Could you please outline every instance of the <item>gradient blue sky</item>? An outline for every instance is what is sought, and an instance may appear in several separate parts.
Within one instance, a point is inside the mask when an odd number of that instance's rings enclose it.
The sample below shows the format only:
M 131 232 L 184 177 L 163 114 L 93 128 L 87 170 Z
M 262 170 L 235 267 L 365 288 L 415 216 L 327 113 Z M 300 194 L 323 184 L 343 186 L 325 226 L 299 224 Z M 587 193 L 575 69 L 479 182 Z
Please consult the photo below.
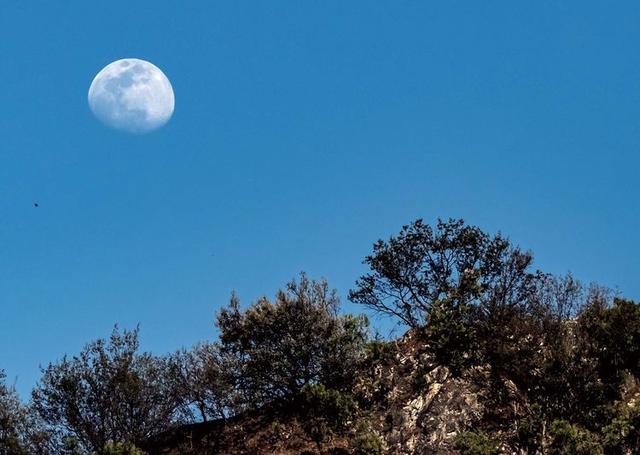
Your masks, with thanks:
M 538 267 L 615 287 L 630 298 L 640 299 L 639 181 L 640 107 L 640 2 L 567 2 L 281 1 L 245 2 L 72 1 L 46 2 L 3 0 L 0 6 L 0 364 L 24 396 L 39 377 L 38 366 L 79 350 L 86 341 L 109 334 L 114 322 L 130 328 L 140 322 L 143 347 L 159 354 L 214 337 L 213 315 L 235 288 L 245 304 L 278 288 L 303 269 L 314 277 L 325 276 L 344 295 L 364 269 L 361 262 L 375 240 L 395 233 L 414 218 L 461 217 L 490 231 L 500 230 L 535 254 Z M 163 129 L 145 136 L 131 136 L 107 129 L 90 115 L 86 98 L 91 79 L 107 63 L 126 56 L 151 60 L 171 78 L 177 99 L 174 117 Z

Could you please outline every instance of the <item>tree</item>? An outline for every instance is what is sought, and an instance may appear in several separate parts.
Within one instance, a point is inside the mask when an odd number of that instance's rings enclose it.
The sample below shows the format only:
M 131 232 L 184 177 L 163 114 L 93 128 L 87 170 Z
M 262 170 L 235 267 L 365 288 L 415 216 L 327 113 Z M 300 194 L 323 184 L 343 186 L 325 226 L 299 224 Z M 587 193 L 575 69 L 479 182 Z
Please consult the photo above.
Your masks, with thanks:
M 324 441 L 335 434 L 343 434 L 348 430 L 349 425 L 353 425 L 358 416 L 358 405 L 351 395 L 341 393 L 335 390 L 325 388 L 323 384 L 307 384 L 302 389 L 296 404 L 297 413 L 305 432 L 317 445 L 319 450 Z
M 0 454 L 28 454 L 23 438 L 23 433 L 27 418 L 26 412 L 21 403 L 15 390 L 5 384 L 6 374 L 0 369 Z
M 516 247 L 500 235 L 490 236 L 477 227 L 465 225 L 463 220 L 438 221 L 434 228 L 418 220 L 387 241 L 378 241 L 374 246 L 374 252 L 364 260 L 372 270 L 357 281 L 357 289 L 350 292 L 350 299 L 383 314 L 396 316 L 403 323 L 426 334 L 430 348 L 439 360 L 458 371 L 469 360 L 490 365 L 496 378 L 515 371 L 525 371 L 530 365 L 535 345 L 527 337 L 532 321 L 532 312 L 539 283 L 543 276 L 540 272 L 531 271 L 532 256 Z
M 22 404 L 15 388 L 7 386 L 5 382 L 6 378 L 4 371 L 0 370 L 0 455 L 44 455 L 52 453 L 51 436 L 43 427 L 41 423 L 30 407 Z
M 170 359 L 170 376 L 181 400 L 183 413 L 192 420 L 208 421 L 214 419 L 223 419 L 233 413 L 237 398 L 233 385 L 232 364 L 231 359 L 225 357 L 220 348 L 219 344 L 209 343 L 199 343 L 191 349 L 175 353 Z
M 356 282 L 357 288 L 349 293 L 350 299 L 383 314 L 398 317 L 400 321 L 413 328 L 423 327 L 427 324 L 433 304 L 445 301 L 452 305 L 471 305 L 477 307 L 479 314 L 487 318 L 499 318 L 512 308 L 524 304 L 535 288 L 536 274 L 529 271 L 533 256 L 511 245 L 508 240 L 499 235 L 490 236 L 477 227 L 465 225 L 464 221 L 451 219 L 447 221 L 439 220 L 434 228 L 418 220 L 411 224 L 403 227 L 400 233 L 386 241 L 379 240 L 374 246 L 373 254 L 366 257 L 364 261 L 372 270 Z
M 627 371 L 636 377 L 640 377 L 640 306 L 633 301 L 616 298 L 612 306 L 605 315 L 605 337 L 603 341 L 607 348 L 607 355 L 603 357 L 604 369 L 616 371 Z
M 71 358 L 64 357 L 60 362 L 49 364 L 43 371 L 42 378 L 32 393 L 33 407 L 51 431 L 57 435 L 60 446 L 74 446 L 85 452 L 100 452 L 109 443 L 135 444 L 167 428 L 174 422 L 179 403 L 166 378 L 166 360 L 146 353 L 138 353 L 138 330 L 119 332 L 116 326 L 109 340 L 100 339 L 89 344 L 78 355 Z
M 593 378 L 585 386 L 591 406 L 580 406 L 588 409 L 609 404 L 621 398 L 621 387 L 629 375 L 636 378 L 640 378 L 640 305 L 632 301 L 618 298 L 614 298 L 612 303 L 609 293 L 596 288 L 578 316 L 576 323 L 576 344 L 582 363 L 590 366 L 594 371 Z M 603 416 L 593 416 L 601 420 Z
M 607 453 L 615 454 L 632 453 L 640 446 L 640 404 L 635 401 L 628 403 L 618 403 L 613 419 L 602 430 L 604 436 L 605 446 L 608 450 Z
M 538 346 L 532 359 L 533 367 L 530 372 L 521 379 L 521 384 L 526 385 L 529 399 L 539 405 L 545 423 L 557 419 L 564 419 L 585 425 L 593 419 L 593 413 L 605 403 L 601 387 L 601 379 L 597 361 L 585 346 L 586 338 L 581 320 L 588 307 L 595 304 L 599 305 L 608 298 L 606 289 L 593 286 L 585 289 L 583 285 L 569 275 L 564 277 L 555 277 L 547 276 L 541 282 L 533 318 L 536 322 L 537 328 L 530 331 L 536 334 L 533 338 Z
M 245 311 L 241 311 L 238 300 L 233 295 L 229 306 L 218 313 L 217 324 L 220 330 L 221 352 L 230 359 L 229 370 L 233 372 L 235 386 L 244 402 L 252 409 L 279 399 L 285 401 L 295 398 L 307 384 L 321 383 L 329 388 L 340 390 L 350 387 L 366 341 L 367 320 L 363 317 L 338 316 L 339 300 L 335 291 L 329 289 L 327 282 L 310 280 L 303 273 L 298 280 L 288 284 L 286 290 L 278 292 L 274 303 L 265 298 L 261 298 Z
M 550 431 L 550 435 L 551 439 L 548 452 L 551 455 L 599 455 L 603 454 L 603 449 L 596 435 L 585 429 L 563 420 L 556 420 L 551 424 Z
M 426 335 L 427 351 L 433 354 L 438 363 L 449 366 L 453 374 L 459 375 L 466 367 L 475 361 L 471 357 L 471 352 L 475 352 L 477 348 L 477 342 L 476 333 L 473 321 L 473 310 L 468 304 L 453 304 L 448 301 L 437 301 L 433 305 L 429 319 L 429 327 Z

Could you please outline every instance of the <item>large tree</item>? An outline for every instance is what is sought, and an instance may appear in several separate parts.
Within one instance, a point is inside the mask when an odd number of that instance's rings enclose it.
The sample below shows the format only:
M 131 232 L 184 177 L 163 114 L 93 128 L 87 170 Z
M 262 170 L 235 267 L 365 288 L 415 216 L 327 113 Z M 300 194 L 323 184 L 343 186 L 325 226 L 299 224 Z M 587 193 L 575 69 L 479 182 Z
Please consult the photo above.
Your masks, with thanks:
M 517 248 L 501 235 L 491 236 L 477 227 L 466 225 L 463 220 L 451 220 L 445 221 L 439 219 L 434 228 L 420 220 L 403 227 L 399 234 L 386 241 L 380 240 L 374 244 L 373 254 L 366 257 L 364 262 L 371 270 L 357 281 L 357 288 L 349 293 L 350 299 L 381 313 L 394 316 L 407 325 L 414 328 L 426 326 L 434 304 L 445 301 L 450 305 L 474 305 L 482 317 L 493 318 L 505 317 L 512 309 L 525 305 L 535 288 L 536 273 L 531 271 L 532 255 Z
M 222 353 L 231 359 L 230 370 L 235 372 L 235 385 L 243 401 L 252 408 L 280 399 L 286 400 L 296 397 L 305 385 L 320 383 L 329 388 L 342 389 L 349 386 L 362 353 L 366 337 L 367 322 L 364 317 L 338 316 L 339 300 L 335 291 L 329 289 L 327 282 L 310 280 L 303 273 L 299 280 L 288 284 L 286 290 L 278 291 L 274 303 L 263 297 L 245 310 L 241 310 L 237 298 L 232 297 L 230 304 L 220 312 L 217 319 Z
M 498 382 L 506 375 L 516 380 L 520 376 L 525 376 L 534 363 L 540 340 L 540 303 L 538 297 L 546 276 L 532 269 L 532 255 L 524 251 L 499 234 L 491 235 L 474 226 L 466 225 L 463 220 L 451 219 L 447 221 L 439 220 L 433 227 L 419 220 L 402 228 L 399 234 L 386 241 L 381 240 L 374 244 L 373 254 L 364 259 L 371 270 L 357 281 L 357 288 L 349 293 L 350 299 L 380 313 L 393 316 L 426 337 L 426 349 L 432 352 L 440 363 L 447 364 L 456 374 L 472 363 L 490 365 L 493 376 Z
M 194 420 L 206 421 L 216 419 L 223 419 L 234 413 L 238 397 L 233 383 L 234 359 L 222 352 L 218 343 L 199 343 L 189 350 L 183 350 L 173 354 L 170 358 L 171 381 L 181 400 L 183 414 Z
M 22 403 L 14 387 L 6 384 L 6 374 L 0 369 L 0 455 L 48 455 L 53 451 L 51 434 L 42 426 L 41 422 L 29 406 Z

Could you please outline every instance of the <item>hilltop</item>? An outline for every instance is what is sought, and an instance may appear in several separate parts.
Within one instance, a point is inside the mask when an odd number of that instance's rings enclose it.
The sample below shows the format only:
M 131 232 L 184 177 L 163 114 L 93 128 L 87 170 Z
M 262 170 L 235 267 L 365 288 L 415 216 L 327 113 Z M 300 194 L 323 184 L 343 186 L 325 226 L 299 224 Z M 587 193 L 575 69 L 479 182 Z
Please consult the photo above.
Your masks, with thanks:
M 554 276 L 533 268 L 533 256 L 500 235 L 490 235 L 457 219 L 430 225 L 417 221 L 403 228 L 397 236 L 375 243 L 373 253 L 364 260 L 370 271 L 361 277 L 349 295 L 351 301 L 393 319 L 408 330 L 398 340 L 374 337 L 365 314 L 342 314 L 337 293 L 325 280 L 312 280 L 303 273 L 270 299 L 264 297 L 244 308 L 235 295 L 215 316 L 219 338 L 162 357 L 139 352 L 138 331 L 114 330 L 109 340 L 97 339 L 78 354 L 47 365 L 28 405 L 21 405 L 14 390 L 0 382 L 0 454 L 94 454 L 98 455 L 183 454 L 441 454 L 490 455 L 502 453 L 565 455 L 632 454 L 640 445 L 640 305 L 596 285 L 585 286 L 570 275 Z

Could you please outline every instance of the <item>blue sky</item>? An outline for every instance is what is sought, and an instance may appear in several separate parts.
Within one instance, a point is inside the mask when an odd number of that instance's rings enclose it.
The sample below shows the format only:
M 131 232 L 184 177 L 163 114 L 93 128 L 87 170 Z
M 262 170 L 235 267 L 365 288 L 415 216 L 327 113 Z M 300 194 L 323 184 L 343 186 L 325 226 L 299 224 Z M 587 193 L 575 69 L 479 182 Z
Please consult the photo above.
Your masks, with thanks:
M 274 291 L 303 269 L 315 277 L 324 276 L 344 295 L 364 269 L 360 262 L 376 239 L 390 236 L 414 218 L 461 217 L 490 231 L 500 230 L 536 256 L 536 266 L 554 273 L 573 272 L 576 277 L 616 288 L 629 298 L 640 299 L 639 181 L 640 105 L 640 5 L 636 2 L 496 2 L 346 1 L 33 2 L 4 0 L 0 6 L 0 310 L 0 364 L 25 396 L 39 376 L 38 366 L 78 351 L 88 340 L 107 335 L 115 322 L 127 328 L 140 323 L 143 347 L 159 354 L 214 337 L 213 315 L 235 288 L 245 304 Z M 90 114 L 86 98 L 91 80 L 104 65 L 123 57 L 145 58 L 160 67 L 172 81 L 177 103 L 173 118 L 163 129 L 140 137 L 107 129 Z

